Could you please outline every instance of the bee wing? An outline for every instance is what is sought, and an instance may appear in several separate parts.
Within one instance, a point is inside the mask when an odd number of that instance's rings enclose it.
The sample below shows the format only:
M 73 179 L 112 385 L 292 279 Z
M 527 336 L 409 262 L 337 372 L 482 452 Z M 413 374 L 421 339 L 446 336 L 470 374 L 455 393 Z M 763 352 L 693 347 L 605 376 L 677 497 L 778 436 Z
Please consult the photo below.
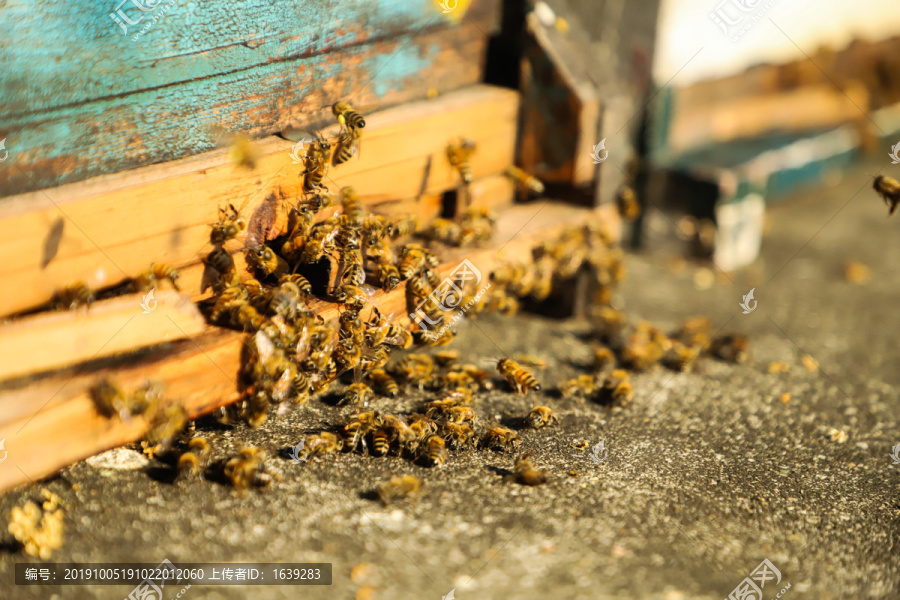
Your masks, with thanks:
M 272 399 L 279 402 L 285 399 L 292 385 L 292 374 L 289 369 L 285 369 L 279 378 L 275 383 L 272 390 Z
M 304 325 L 299 333 L 297 341 L 294 347 L 295 360 L 298 362 L 305 360 L 309 355 L 311 348 L 309 343 L 310 337 L 310 330 L 308 326 Z
M 262 331 L 257 331 L 254 337 L 254 347 L 259 361 L 266 362 L 273 356 L 275 349 L 274 345 L 270 338 Z

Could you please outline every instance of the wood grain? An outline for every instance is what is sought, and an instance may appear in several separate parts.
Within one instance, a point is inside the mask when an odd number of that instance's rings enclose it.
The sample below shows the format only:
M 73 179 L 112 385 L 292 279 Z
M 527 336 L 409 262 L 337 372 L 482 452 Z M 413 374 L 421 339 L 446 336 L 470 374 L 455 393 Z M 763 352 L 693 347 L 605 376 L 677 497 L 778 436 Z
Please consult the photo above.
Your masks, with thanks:
M 271 3 L 260 0 L 238 0 L 228 3 L 127 0 L 122 9 L 142 26 L 165 15 L 135 42 L 108 16 L 118 4 L 51 3 L 36 11 L 30 1 L 14 0 L 0 4 L 0 35 L 4 50 L 4 67 L 0 73 L 4 99 L 0 111 L 0 139 L 6 139 L 10 157 L 0 165 L 0 194 L 5 195 L 48 187 L 209 151 L 216 148 L 222 131 L 239 132 L 258 139 L 292 125 L 325 123 L 332 102 L 349 98 L 366 111 L 426 97 L 430 88 L 442 93 L 481 81 L 487 38 L 499 19 L 499 0 L 482 0 L 472 5 L 462 22 L 447 18 L 431 0 L 401 0 Z M 145 13 L 133 7 L 141 2 L 156 9 Z
M 0 279 L 17 293 L 0 295 L 0 316 L 14 313 L 47 303 L 57 289 L 81 280 L 94 289 L 114 285 L 143 271 L 153 261 L 179 267 L 196 264 L 208 250 L 209 223 L 216 221 L 218 207 L 232 203 L 256 218 L 283 214 L 278 196 L 293 199 L 299 194 L 301 165 L 291 163 L 292 143 L 272 136 L 256 143 L 260 156 L 257 168 L 251 172 L 229 161 L 225 149 L 55 188 L 19 195 L 0 201 L 0 225 L 5 233 L 0 239 Z M 440 97 L 369 114 L 360 157 L 330 171 L 327 183 L 332 190 L 351 184 L 369 205 L 406 200 L 424 195 L 437 195 L 458 185 L 458 176 L 445 159 L 446 144 L 461 135 L 473 138 L 479 146 L 478 160 L 472 162 L 474 176 L 480 178 L 497 173 L 513 162 L 518 93 L 489 86 L 476 86 Z M 243 236 L 229 246 L 235 250 L 244 246 Z M 191 295 L 200 289 L 186 288 Z

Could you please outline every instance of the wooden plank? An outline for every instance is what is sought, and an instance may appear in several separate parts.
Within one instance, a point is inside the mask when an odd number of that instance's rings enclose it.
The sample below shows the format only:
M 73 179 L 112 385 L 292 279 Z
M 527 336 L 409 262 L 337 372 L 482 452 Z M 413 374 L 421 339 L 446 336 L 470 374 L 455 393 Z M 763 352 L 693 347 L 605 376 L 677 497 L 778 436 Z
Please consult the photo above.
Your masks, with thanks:
M 230 162 L 224 150 L 13 197 L 0 202 L 0 226 L 6 234 L 0 239 L 0 278 L 18 293 L 0 295 L 0 316 L 47 303 L 56 289 L 80 280 L 94 288 L 110 286 L 138 274 L 154 261 L 178 267 L 197 263 L 203 253 L 208 252 L 209 223 L 216 221 L 218 207 L 233 203 L 247 215 L 264 221 L 279 213 L 275 191 L 292 200 L 301 192 L 300 166 L 291 162 L 292 143 L 274 136 L 256 143 L 260 156 L 257 168 L 251 172 Z M 433 99 L 369 114 L 360 157 L 330 171 L 327 183 L 335 192 L 340 186 L 353 185 L 367 204 L 401 200 L 428 194 L 438 194 L 457 185 L 458 177 L 445 158 L 446 143 L 463 135 L 473 138 L 479 146 L 479 158 L 471 164 L 475 178 L 497 173 L 513 162 L 518 93 L 490 86 L 475 86 Z M 233 247 L 241 248 L 245 240 L 242 236 Z
M 131 294 L 93 303 L 91 306 L 69 311 L 40 313 L 0 325 L 0 379 L 53 369 L 130 351 L 142 347 L 176 340 L 200 333 L 207 325 L 193 301 L 175 291 L 155 289 L 152 297 L 142 294 Z
M 803 87 L 787 92 L 750 96 L 714 105 L 688 106 L 676 99 L 676 110 L 668 140 L 669 151 L 677 153 L 704 146 L 741 139 L 751 139 L 767 133 L 778 132 L 790 133 L 819 130 L 850 122 L 864 121 L 869 102 L 867 90 L 858 83 L 848 82 L 843 92 L 834 88 L 830 83 Z
M 36 12 L 29 3 L 18 0 L 0 5 L 0 33 L 6 57 L 0 83 L 6 94 L 0 110 L 0 139 L 6 139 L 9 156 L 0 166 L 0 195 L 18 193 L 214 150 L 222 129 L 255 137 L 274 134 L 290 125 L 324 123 L 332 102 L 349 97 L 361 108 L 392 105 L 426 97 L 430 88 L 441 93 L 480 82 L 488 32 L 495 29 L 499 15 L 499 0 L 475 2 L 461 24 L 449 19 L 429 0 L 395 0 L 272 4 L 254 0 L 219 3 L 178 4 L 139 41 L 126 40 L 104 6 L 85 11 L 81 5 L 51 4 Z M 124 9 L 136 19 L 140 14 L 132 4 L 155 0 L 128 0 Z M 216 27 L 197 27 L 197 23 L 215 23 Z
M 244 334 L 212 328 L 209 333 L 172 344 L 170 350 L 150 349 L 143 356 L 126 357 L 113 367 L 106 365 L 89 370 L 91 365 L 34 381 L 7 382 L 0 387 L 0 439 L 5 439 L 10 459 L 0 464 L 0 491 L 49 475 L 63 466 L 109 448 L 140 439 L 147 425 L 139 417 L 128 423 L 98 416 L 88 392 L 100 377 L 112 376 L 127 389 L 135 389 L 150 380 L 164 381 L 168 396 L 183 404 L 192 419 L 238 399 L 236 383 Z M 544 200 L 505 209 L 501 215 L 495 236 L 490 245 L 480 248 L 451 249 L 441 253 L 443 277 L 453 271 L 464 258 L 468 258 L 485 277 L 504 261 L 530 261 L 532 248 L 556 237 L 568 227 L 581 225 L 594 214 L 615 230 L 618 219 L 612 206 L 591 210 Z M 372 303 L 384 314 L 404 315 L 397 322 L 408 325 L 405 290 L 402 286 L 390 292 L 377 291 Z M 313 308 L 327 320 L 338 319 L 338 304 L 315 302 Z

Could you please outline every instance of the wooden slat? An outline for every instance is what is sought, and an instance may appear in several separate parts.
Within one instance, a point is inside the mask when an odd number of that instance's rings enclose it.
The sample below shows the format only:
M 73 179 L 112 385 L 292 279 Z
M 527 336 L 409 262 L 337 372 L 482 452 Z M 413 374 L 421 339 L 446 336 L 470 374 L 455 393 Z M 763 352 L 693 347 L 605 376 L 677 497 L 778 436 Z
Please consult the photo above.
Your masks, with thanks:
M 61 367 L 196 335 L 205 329 L 206 323 L 196 306 L 190 299 L 174 291 L 155 289 L 152 299 L 143 294 L 131 294 L 93 303 L 90 307 L 84 307 L 70 311 L 41 313 L 0 325 L 0 380 L 41 371 L 47 371 Z
M 19 195 L 0 201 L 0 227 L 5 233 L 0 239 L 0 280 L 17 293 L 0 295 L 0 315 L 15 313 L 48 302 L 56 289 L 80 280 L 95 288 L 112 285 L 138 274 L 154 261 L 178 267 L 194 264 L 208 250 L 208 224 L 216 220 L 218 207 L 233 203 L 258 219 L 278 213 L 277 203 L 266 202 L 278 189 L 290 200 L 299 195 L 301 165 L 292 164 L 290 153 L 293 143 L 272 136 L 257 143 L 261 157 L 254 172 L 230 163 L 224 150 L 51 189 Z M 446 143 L 463 135 L 473 138 L 479 146 L 479 158 L 471 163 L 475 178 L 497 173 L 513 161 L 518 93 L 489 86 L 476 86 L 443 96 L 368 115 L 360 159 L 330 170 L 328 184 L 335 192 L 339 186 L 353 185 L 368 205 L 440 193 L 457 185 L 458 177 L 445 158 Z M 186 288 L 192 295 L 200 290 Z
M 237 399 L 236 384 L 243 334 L 215 329 L 206 334 L 173 344 L 170 350 L 150 350 L 143 356 L 123 359 L 120 364 L 89 371 L 85 368 L 34 381 L 8 382 L 0 389 L 0 439 L 5 439 L 9 457 L 0 466 L 0 491 L 51 474 L 64 465 L 112 447 L 140 439 L 147 424 L 140 418 L 127 423 L 98 416 L 89 395 L 90 388 L 100 377 L 111 375 L 127 389 L 133 389 L 153 379 L 166 383 L 167 396 L 180 401 L 193 419 Z M 565 204 L 541 201 L 523 205 L 516 205 L 503 211 L 492 244 L 482 248 L 453 249 L 442 253 L 442 276 L 450 273 L 466 257 L 486 276 L 504 261 L 530 261 L 532 247 L 556 237 L 566 228 L 582 224 L 593 214 L 600 216 L 616 232 L 617 217 L 612 207 L 602 207 L 594 211 Z M 408 324 L 405 290 L 403 286 L 390 292 L 378 291 L 372 301 L 383 314 L 403 315 L 398 322 Z M 338 318 L 338 305 L 317 301 L 313 308 L 325 318 L 332 321 Z
M 80 4 L 51 3 L 36 12 L 31 2 L 15 0 L 0 5 L 0 37 L 3 41 L 4 59 L 0 82 L 5 97 L 0 110 L 0 139 L 6 138 L 10 155 L 0 166 L 0 195 L 19 193 L 213 150 L 222 129 L 261 138 L 295 124 L 324 122 L 332 102 L 347 97 L 361 107 L 388 106 L 426 97 L 430 88 L 441 93 L 480 82 L 488 35 L 499 22 L 499 0 L 481 0 L 473 4 L 462 22 L 446 17 L 431 0 L 351 0 L 337 4 L 316 2 L 269 3 L 258 0 L 238 0 L 224 4 L 213 2 L 175 3 L 144 37 L 132 42 L 109 16 L 118 3 L 86 9 Z M 136 19 L 141 14 L 129 0 L 123 8 Z M 164 9 L 146 15 L 142 26 Z

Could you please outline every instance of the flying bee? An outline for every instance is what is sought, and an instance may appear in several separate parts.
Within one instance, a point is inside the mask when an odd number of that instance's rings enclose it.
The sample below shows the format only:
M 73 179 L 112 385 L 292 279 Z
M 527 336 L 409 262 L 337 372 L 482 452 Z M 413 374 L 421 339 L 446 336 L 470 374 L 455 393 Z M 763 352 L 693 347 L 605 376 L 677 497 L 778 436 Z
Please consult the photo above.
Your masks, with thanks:
M 422 481 L 416 477 L 411 475 L 405 475 L 403 476 L 392 476 L 389 481 L 379 484 L 377 491 L 379 498 L 385 506 L 404 499 L 413 498 L 419 495 L 422 487 Z
M 150 426 L 145 435 L 146 441 L 156 449 L 168 447 L 175 436 L 182 431 L 187 423 L 187 413 L 184 407 L 178 402 L 171 402 L 162 407 L 156 409 L 150 420 Z
M 318 141 L 312 142 L 308 150 L 305 159 L 305 172 L 306 176 L 304 180 L 303 191 L 308 194 L 315 192 L 323 187 L 322 183 L 328 171 L 330 155 L 332 146 L 331 143 L 323 139 L 319 139 Z
M 367 407 L 370 401 L 374 396 L 374 392 L 369 386 L 364 383 L 354 383 L 349 386 L 343 398 L 342 403 L 348 402 L 360 407 Z
M 504 174 L 512 180 L 518 188 L 530 194 L 539 195 L 543 194 L 545 190 L 544 184 L 537 178 L 530 175 L 518 167 L 510 166 L 504 170 Z
M 309 281 L 302 275 L 294 273 L 295 274 L 286 274 L 281 276 L 279 281 L 282 285 L 289 284 L 295 286 L 303 294 L 309 295 L 312 291 L 312 287 Z
M 415 216 L 409 215 L 408 216 L 402 217 L 395 221 L 387 227 L 387 234 L 392 239 L 396 239 L 409 236 L 414 234 L 418 231 L 419 225 L 418 219 Z
M 265 460 L 265 453 L 257 448 L 249 447 L 241 450 L 238 455 L 229 459 L 225 462 L 223 471 L 225 476 L 235 488 L 241 490 L 253 487 L 269 487 L 273 481 L 273 476 L 266 472 Z
M 115 416 L 126 422 L 130 421 L 132 416 L 143 414 L 147 412 L 157 403 L 161 396 L 162 390 L 159 384 L 150 384 L 146 388 L 130 393 L 126 392 L 114 381 L 110 379 L 101 379 L 91 389 L 91 396 L 99 413 L 108 418 Z
M 407 244 L 403 249 L 401 253 L 401 262 L 399 268 L 399 272 L 402 279 L 408 279 L 420 271 L 425 267 L 427 259 L 427 250 L 423 247 L 417 244 Z
M 222 244 L 227 241 L 235 238 L 247 228 L 246 220 L 241 217 L 239 212 L 235 209 L 233 205 L 229 204 L 228 209 L 219 208 L 219 222 L 211 224 L 210 243 L 216 245 Z
M 149 268 L 134 279 L 134 285 L 138 291 L 147 291 L 157 286 L 166 279 L 177 290 L 181 291 L 176 282 L 179 276 L 177 270 L 167 265 L 153 263 Z
M 883 199 L 889 207 L 889 216 L 893 215 L 900 201 L 900 182 L 893 178 L 886 176 L 879 175 L 874 178 L 873 187 L 875 190 Z
M 472 180 L 472 172 L 470 164 L 470 160 L 476 149 L 476 145 L 474 141 L 464 138 L 458 143 L 448 145 L 446 151 L 448 160 L 451 166 L 457 170 L 461 178 L 465 184 L 470 184 Z
M 633 188 L 627 185 L 623 185 L 617 190 L 616 201 L 618 210 L 623 219 L 632 220 L 638 217 L 641 211 L 641 208 Z
M 57 310 L 73 310 L 83 305 L 89 306 L 95 299 L 93 293 L 87 285 L 82 282 L 79 282 L 63 288 L 55 293 L 51 302 L 51 306 Z
M 460 354 L 458 350 L 445 350 L 441 351 L 435 352 L 434 359 L 437 364 L 441 366 L 446 367 L 458 362 L 460 357 Z
M 516 449 L 520 442 L 518 435 L 512 430 L 502 426 L 501 425 L 491 426 L 486 428 L 481 441 L 481 446 L 490 449 L 498 447 L 505 451 Z
M 206 256 L 205 263 L 219 274 L 219 283 L 226 285 L 233 285 L 237 283 L 237 274 L 234 261 L 230 254 L 220 247 L 217 247 Z
M 336 166 L 347 162 L 359 151 L 360 141 L 360 135 L 357 129 L 347 129 L 341 133 L 338 139 L 338 145 L 333 157 L 333 164 Z
M 526 394 L 529 390 L 540 391 L 541 386 L 531 373 L 516 362 L 507 358 L 497 360 L 497 369 L 500 374 L 504 376 L 511 387 L 520 395 Z
M 544 406 L 535 406 L 529 414 L 526 420 L 531 427 L 535 429 L 539 429 L 559 422 L 553 410 Z
M 341 200 L 343 212 L 341 217 L 343 226 L 358 229 L 362 227 L 367 217 L 367 213 L 358 195 L 352 187 L 346 187 L 341 189 Z
M 181 455 L 177 462 L 177 469 L 179 474 L 185 473 L 189 473 L 197 476 L 208 459 L 211 451 L 209 443 L 205 438 L 199 437 L 192 438 L 188 445 L 188 450 Z
M 332 110 L 340 125 L 352 131 L 354 131 L 365 128 L 366 123 L 363 117 L 357 112 L 346 102 L 337 102 L 332 106 Z
M 437 435 L 432 435 L 424 440 L 423 453 L 431 464 L 436 467 L 440 467 L 446 462 L 448 455 L 446 448 L 446 444 L 443 438 Z
M 279 315 L 288 319 L 293 320 L 297 313 L 299 303 L 302 302 L 302 294 L 304 293 L 298 285 L 289 279 L 285 279 L 274 292 L 269 302 L 269 309 L 272 314 Z M 303 280 L 307 289 L 309 284 L 304 278 Z
M 258 277 L 262 278 L 272 275 L 280 276 L 288 272 L 289 269 L 287 263 L 265 244 L 258 244 L 247 247 L 245 254 L 247 262 L 250 267 Z
M 549 478 L 549 474 L 545 471 L 535 469 L 533 464 L 529 457 L 534 455 L 530 453 L 524 453 L 515 461 L 513 472 L 512 479 L 518 483 L 525 485 L 534 486 L 543 484 L 547 482 Z
M 383 369 L 375 369 L 368 372 L 368 377 L 372 382 L 376 391 L 383 396 L 395 397 L 399 396 L 400 392 L 398 384 L 394 378 Z
M 428 239 L 445 243 L 449 245 L 461 245 L 462 231 L 461 225 L 449 219 L 440 218 L 436 218 L 429 223 L 428 227 L 422 235 Z

